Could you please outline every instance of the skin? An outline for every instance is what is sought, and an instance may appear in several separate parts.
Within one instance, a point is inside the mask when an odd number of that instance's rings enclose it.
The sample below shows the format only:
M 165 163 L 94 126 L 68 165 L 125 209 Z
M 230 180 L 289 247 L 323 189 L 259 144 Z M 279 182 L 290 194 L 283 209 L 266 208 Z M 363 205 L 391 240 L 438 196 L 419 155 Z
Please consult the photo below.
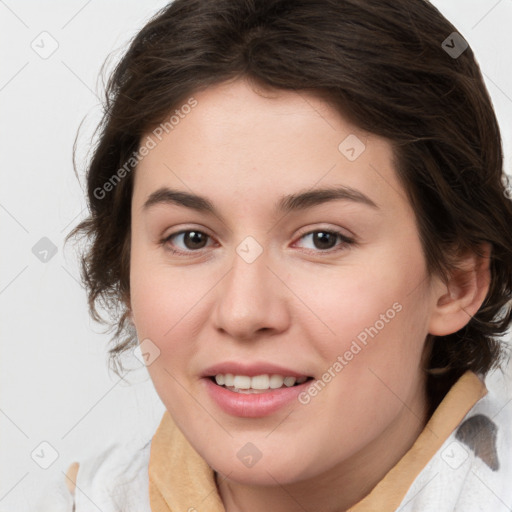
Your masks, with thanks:
M 322 99 L 303 92 L 267 90 L 240 79 L 208 88 L 194 96 L 198 103 L 149 153 L 136 168 L 132 207 L 130 298 L 131 317 L 140 340 L 148 338 L 160 349 L 160 355 L 148 368 L 158 395 L 187 439 L 216 472 L 219 491 L 227 511 L 345 510 L 363 498 L 411 446 L 428 420 L 425 381 L 421 368 L 424 342 L 428 333 L 442 335 L 462 328 L 483 302 L 489 283 L 488 261 L 467 253 L 461 260 L 462 270 L 446 283 L 428 275 L 413 211 L 394 170 L 390 142 L 354 127 Z M 206 394 L 200 375 L 210 365 L 224 361 L 265 361 L 291 368 L 318 380 L 364 329 L 375 324 L 397 302 L 402 309 L 306 406 L 296 401 L 268 417 L 247 419 L 226 414 Z M 273 207 L 286 194 L 335 185 L 351 186 L 371 199 L 378 208 L 350 200 L 336 200 L 282 216 Z M 218 209 L 219 217 L 174 204 L 158 204 L 145 211 L 142 206 L 150 194 L 164 185 L 207 197 Z M 349 134 L 355 134 L 365 145 L 365 151 L 354 161 L 349 161 L 337 148 Z M 356 240 L 351 246 L 338 239 L 325 249 L 308 233 L 335 229 Z M 235 250 L 247 236 L 252 236 L 264 251 L 253 263 L 247 263 Z M 241 463 L 236 452 L 250 441 L 262 452 L 262 458 L 250 469 Z M 162 239 L 187 228 L 208 235 L 198 249 L 180 234 L 162 244 Z M 171 254 L 170 246 L 186 254 Z

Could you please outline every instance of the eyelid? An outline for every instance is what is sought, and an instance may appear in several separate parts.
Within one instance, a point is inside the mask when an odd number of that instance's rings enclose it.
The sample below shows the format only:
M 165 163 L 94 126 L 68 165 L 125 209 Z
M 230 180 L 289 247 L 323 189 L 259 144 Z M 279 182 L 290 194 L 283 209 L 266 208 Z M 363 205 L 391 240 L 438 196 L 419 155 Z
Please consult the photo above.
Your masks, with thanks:
M 349 232 L 347 233 L 345 232 L 349 230 L 343 230 L 339 227 L 327 226 L 323 226 L 321 225 L 312 229 L 310 228 L 306 228 L 299 230 L 299 235 L 298 233 L 297 238 L 301 238 L 305 235 L 321 231 L 339 234 L 343 238 L 347 240 L 353 241 L 355 244 L 355 236 Z

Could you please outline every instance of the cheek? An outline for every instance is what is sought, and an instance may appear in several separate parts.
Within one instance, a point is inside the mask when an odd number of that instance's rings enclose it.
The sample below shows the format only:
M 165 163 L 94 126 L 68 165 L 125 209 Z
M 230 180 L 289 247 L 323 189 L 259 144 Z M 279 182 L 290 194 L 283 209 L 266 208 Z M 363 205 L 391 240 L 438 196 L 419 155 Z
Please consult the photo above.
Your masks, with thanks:
M 155 389 L 160 398 L 173 417 L 187 418 L 188 422 L 201 424 L 204 418 L 196 418 L 195 414 L 200 414 L 189 392 L 184 390 L 187 380 L 187 373 L 197 348 L 195 340 L 196 334 L 191 322 L 200 310 L 202 297 L 206 292 L 196 280 L 193 285 L 185 272 L 173 271 L 157 263 L 135 266 L 132 276 L 131 301 L 139 340 L 148 339 L 158 347 L 158 356 L 147 368 Z M 207 283 L 203 282 L 205 288 Z
M 159 356 L 148 368 L 156 390 L 169 410 L 190 398 L 185 395 L 181 397 L 182 389 L 179 385 L 185 383 L 191 368 L 190 363 L 198 349 L 197 341 L 199 333 L 208 315 L 208 293 L 217 280 L 206 267 L 202 269 L 193 265 L 189 266 L 172 267 L 164 261 L 161 255 L 157 258 L 148 251 L 138 253 L 136 249 L 132 252 L 131 269 L 131 304 L 138 336 L 141 341 L 147 338 L 158 347 Z
M 321 380 L 333 382 L 328 393 L 322 394 L 327 409 L 330 398 L 340 404 L 351 404 L 346 414 L 355 414 L 357 409 L 362 416 L 368 417 L 387 408 L 387 404 L 400 405 L 393 393 L 397 393 L 407 400 L 415 388 L 409 384 L 421 378 L 421 359 L 425 338 L 428 332 L 428 303 L 426 270 L 420 245 L 409 241 L 407 252 L 402 251 L 399 244 L 392 245 L 388 251 L 381 251 L 377 258 L 367 260 L 364 265 L 339 268 L 338 279 L 334 278 L 331 268 L 307 278 L 303 276 L 289 287 L 308 297 L 307 306 L 318 318 L 313 318 L 310 339 L 315 339 L 315 350 L 320 356 L 324 366 Z
M 195 346 L 195 331 L 190 322 L 201 308 L 201 297 L 205 292 L 194 286 L 186 286 L 179 280 L 165 278 L 165 274 L 154 272 L 146 278 L 139 281 L 135 280 L 132 289 L 132 305 L 139 341 L 148 338 L 158 347 L 160 353 L 159 364 L 163 364 L 173 372 L 177 369 L 186 367 L 187 354 L 193 353 Z
M 347 288 L 353 294 L 329 296 L 329 301 L 336 300 L 338 315 L 331 318 L 331 325 L 337 336 L 323 337 L 326 341 L 316 347 L 322 350 L 323 373 L 318 379 L 318 391 L 313 391 L 311 395 L 302 397 L 311 414 L 317 414 L 322 417 L 323 429 L 332 435 L 341 452 L 349 456 L 376 437 L 404 411 L 404 404 L 408 404 L 405 409 L 412 411 L 412 421 L 422 416 L 421 404 L 416 400 L 422 384 L 421 359 L 426 331 L 425 313 L 422 300 L 405 286 L 393 288 L 372 286 L 370 294 L 365 289 Z M 336 455 L 329 452 L 323 454 L 333 465 L 336 461 Z M 326 450 L 320 441 L 314 449 Z
M 341 266 L 335 270 L 331 267 L 318 268 L 313 272 L 303 272 L 288 276 L 287 284 L 302 299 L 304 304 L 297 303 L 297 308 L 303 310 L 302 319 L 308 319 L 309 335 L 323 359 L 331 361 L 351 348 L 353 341 L 357 340 L 362 347 L 369 347 L 372 340 L 386 340 L 387 353 L 401 350 L 401 345 L 405 344 L 410 345 L 410 340 L 417 339 L 417 334 L 423 332 L 426 315 L 426 298 L 421 296 L 425 270 L 421 252 L 405 255 L 390 251 L 380 252 L 377 257 L 361 262 Z M 377 353 L 377 357 L 383 357 L 384 353 Z M 385 344 L 380 341 L 379 348 Z
M 154 340 L 158 344 L 175 338 L 174 332 L 189 321 L 195 305 L 199 303 L 209 287 L 210 278 L 206 268 L 201 269 L 193 265 L 189 266 L 180 266 L 172 265 L 166 260 L 165 251 L 162 247 L 148 248 L 147 241 L 139 240 L 135 237 L 132 242 L 130 265 L 130 281 L 131 303 L 135 324 L 140 335 Z

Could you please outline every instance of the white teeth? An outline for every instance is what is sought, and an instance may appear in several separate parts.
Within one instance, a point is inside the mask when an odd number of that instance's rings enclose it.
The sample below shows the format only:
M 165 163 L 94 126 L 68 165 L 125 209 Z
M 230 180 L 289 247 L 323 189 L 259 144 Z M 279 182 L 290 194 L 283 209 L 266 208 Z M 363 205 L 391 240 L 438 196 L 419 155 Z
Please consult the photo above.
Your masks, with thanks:
M 305 376 L 298 378 L 291 376 L 284 376 L 276 374 L 271 375 L 265 374 L 252 377 L 243 375 L 223 374 L 217 374 L 214 379 L 218 385 L 242 390 L 265 390 L 282 388 L 283 386 L 290 387 L 303 383 L 309 378 Z
M 270 380 L 268 375 L 261 375 L 253 377 L 252 376 L 251 383 L 251 388 L 260 390 L 264 390 L 269 388 L 269 380 Z
M 272 375 L 269 380 L 269 387 L 272 389 L 276 389 L 282 387 L 284 382 L 284 377 L 283 377 L 279 375 Z
M 296 381 L 296 378 L 294 377 L 286 377 L 284 380 L 284 382 L 285 386 L 290 387 L 294 385 Z
M 251 387 L 251 377 L 247 376 L 243 376 L 238 375 L 234 376 L 234 381 L 233 386 L 239 389 L 250 389 Z

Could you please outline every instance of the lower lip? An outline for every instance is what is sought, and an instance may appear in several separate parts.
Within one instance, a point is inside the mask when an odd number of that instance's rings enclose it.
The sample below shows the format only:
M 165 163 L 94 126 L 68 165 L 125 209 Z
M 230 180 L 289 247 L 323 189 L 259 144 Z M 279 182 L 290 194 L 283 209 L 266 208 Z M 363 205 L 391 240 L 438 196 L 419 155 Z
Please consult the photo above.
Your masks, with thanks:
M 250 418 L 262 417 L 270 415 L 294 401 L 302 391 L 311 384 L 311 379 L 297 386 L 279 388 L 267 392 L 246 394 L 234 392 L 216 384 L 209 378 L 203 378 L 207 391 L 215 403 L 225 412 L 234 416 Z

